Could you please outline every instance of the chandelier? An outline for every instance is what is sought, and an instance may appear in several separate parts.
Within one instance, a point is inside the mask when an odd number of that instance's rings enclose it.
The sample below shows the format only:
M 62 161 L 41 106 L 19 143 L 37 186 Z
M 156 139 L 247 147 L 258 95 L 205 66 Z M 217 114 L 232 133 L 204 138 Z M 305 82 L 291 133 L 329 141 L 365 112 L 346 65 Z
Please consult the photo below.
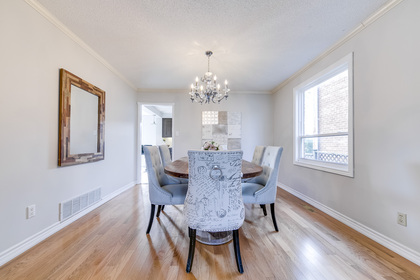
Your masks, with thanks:
M 217 78 L 210 70 L 210 56 L 214 53 L 211 51 L 206 51 L 205 53 L 208 58 L 208 70 L 201 79 L 201 83 L 199 83 L 199 79 L 200 78 L 196 77 L 195 84 L 191 84 L 190 96 L 191 100 L 201 104 L 206 103 L 210 103 L 211 100 L 214 103 L 220 103 L 221 100 L 228 98 L 228 92 L 230 91 L 227 80 L 225 80 L 224 87 L 223 89 L 220 89 L 220 84 L 217 84 Z

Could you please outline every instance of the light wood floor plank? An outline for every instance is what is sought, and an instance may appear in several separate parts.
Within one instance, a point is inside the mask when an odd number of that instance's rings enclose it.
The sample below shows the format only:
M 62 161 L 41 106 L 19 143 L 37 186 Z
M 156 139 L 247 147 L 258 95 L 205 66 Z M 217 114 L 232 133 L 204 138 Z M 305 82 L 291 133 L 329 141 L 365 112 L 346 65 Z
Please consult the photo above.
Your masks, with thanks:
M 239 232 L 244 274 L 238 274 L 232 243 L 219 246 L 210 246 L 197 243 L 192 272 L 188 274 L 185 271 L 189 242 L 182 206 L 166 206 L 160 217 L 154 221 L 150 235 L 145 234 L 150 212 L 150 204 L 148 198 L 148 185 L 136 186 L 98 208 L 0 268 L 0 279 L 28 279 L 32 280 L 59 279 L 121 279 L 125 280 L 136 279 L 218 279 L 254 279 L 345 280 L 378 279 L 395 280 L 420 279 L 420 267 L 412 263 L 334 219 L 303 201 L 284 191 L 279 189 L 276 205 L 276 212 L 279 232 L 274 231 L 270 213 L 265 217 L 259 205 L 246 205 L 246 219 Z

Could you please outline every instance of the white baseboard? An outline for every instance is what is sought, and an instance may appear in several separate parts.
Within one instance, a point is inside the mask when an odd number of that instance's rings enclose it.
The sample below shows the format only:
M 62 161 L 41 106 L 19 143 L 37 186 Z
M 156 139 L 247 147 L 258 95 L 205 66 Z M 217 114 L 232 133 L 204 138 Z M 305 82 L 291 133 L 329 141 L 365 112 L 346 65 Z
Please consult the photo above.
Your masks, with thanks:
M 281 188 L 315 207 L 332 217 L 352 228 L 362 234 L 380 244 L 396 253 L 414 263 L 420 266 L 420 253 L 411 249 L 400 243 L 370 228 L 338 212 L 301 193 L 286 185 L 279 183 L 280 188 Z
M 70 218 L 62 222 L 57 222 L 37 233 L 19 243 L 4 251 L 0 253 L 0 267 L 26 251 L 44 240 L 53 234 L 64 228 L 73 222 L 95 209 L 127 190 L 134 186 L 135 182 L 131 182 L 102 198 L 101 200 L 82 211 Z

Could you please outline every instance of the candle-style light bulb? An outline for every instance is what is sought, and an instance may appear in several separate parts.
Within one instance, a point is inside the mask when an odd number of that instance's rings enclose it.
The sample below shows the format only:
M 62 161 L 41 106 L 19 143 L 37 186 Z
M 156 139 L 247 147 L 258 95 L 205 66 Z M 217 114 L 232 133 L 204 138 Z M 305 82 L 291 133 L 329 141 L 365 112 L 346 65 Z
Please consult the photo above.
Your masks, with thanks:
M 217 88 L 219 91 L 220 87 L 220 84 L 217 84 Z

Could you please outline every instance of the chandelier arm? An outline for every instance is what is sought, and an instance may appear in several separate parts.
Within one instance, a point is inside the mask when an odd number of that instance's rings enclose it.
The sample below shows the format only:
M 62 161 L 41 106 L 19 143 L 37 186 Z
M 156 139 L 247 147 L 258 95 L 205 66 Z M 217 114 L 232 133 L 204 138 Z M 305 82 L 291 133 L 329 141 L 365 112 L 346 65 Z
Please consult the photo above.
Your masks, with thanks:
M 221 103 L 219 102 L 225 98 L 225 97 L 227 98 L 226 92 L 225 94 L 220 94 L 222 93 L 217 92 L 217 97 L 216 94 L 213 96 L 213 103 L 217 103 L 214 101 L 215 96 L 216 97 L 216 101 L 219 103 Z

